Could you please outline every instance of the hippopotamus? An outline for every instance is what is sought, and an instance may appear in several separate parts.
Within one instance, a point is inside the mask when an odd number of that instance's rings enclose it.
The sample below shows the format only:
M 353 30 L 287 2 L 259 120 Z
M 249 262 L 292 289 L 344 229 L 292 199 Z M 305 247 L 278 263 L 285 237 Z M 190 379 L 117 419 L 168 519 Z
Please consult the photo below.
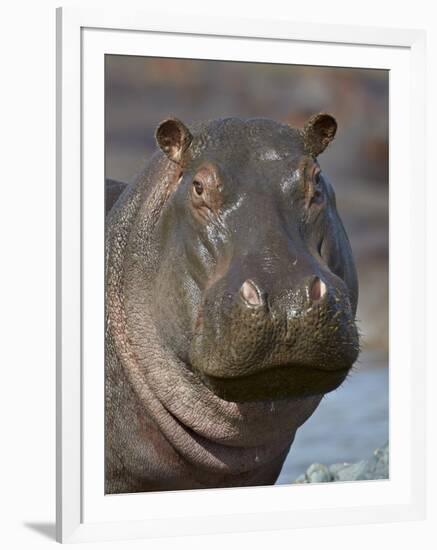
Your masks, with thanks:
M 350 244 L 336 207 L 334 188 L 316 160 L 336 135 L 337 123 L 332 115 L 321 113 L 312 116 L 301 129 L 267 119 L 227 118 L 188 125 L 176 118 L 167 118 L 156 129 L 157 150 L 138 177 L 128 186 L 110 181 L 109 211 L 106 218 L 105 493 L 116 493 L 270 485 L 276 482 L 297 430 L 315 410 L 325 394 L 337 388 L 345 380 L 359 353 L 359 339 L 355 319 L 358 295 L 357 277 Z

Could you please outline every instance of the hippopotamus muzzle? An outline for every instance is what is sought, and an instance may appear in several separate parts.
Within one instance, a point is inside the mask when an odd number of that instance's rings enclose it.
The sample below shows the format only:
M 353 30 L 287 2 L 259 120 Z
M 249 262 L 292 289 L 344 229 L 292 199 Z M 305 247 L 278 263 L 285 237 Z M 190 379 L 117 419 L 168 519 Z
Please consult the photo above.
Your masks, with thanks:
M 347 287 L 341 279 L 325 268 L 312 269 L 315 274 L 302 276 L 298 256 L 287 262 L 283 257 L 279 261 L 288 273 L 288 287 L 280 286 L 284 277 L 277 276 L 271 261 L 261 276 L 250 276 L 242 281 L 231 272 L 206 290 L 198 315 L 190 355 L 190 363 L 197 370 L 205 384 L 223 399 L 242 401 L 295 398 L 324 394 L 338 387 L 345 379 L 359 352 L 358 334 Z M 297 276 L 299 284 L 290 284 Z

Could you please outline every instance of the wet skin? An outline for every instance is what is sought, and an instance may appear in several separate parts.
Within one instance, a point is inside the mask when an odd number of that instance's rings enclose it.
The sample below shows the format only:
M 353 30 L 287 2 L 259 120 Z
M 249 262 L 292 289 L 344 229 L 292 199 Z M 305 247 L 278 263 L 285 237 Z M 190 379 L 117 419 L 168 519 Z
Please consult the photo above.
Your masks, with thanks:
M 275 481 L 298 427 L 313 413 L 323 395 L 341 385 L 357 357 L 359 348 L 355 317 L 358 296 L 357 279 L 350 246 L 336 208 L 333 188 L 316 160 L 335 135 L 336 123 L 330 115 L 315 115 L 301 131 L 269 120 L 224 119 L 188 128 L 175 118 L 165 121 L 157 128 L 157 142 L 163 153 L 156 154 L 139 178 L 124 191 L 107 218 L 106 474 L 106 492 L 117 492 L 269 484 Z

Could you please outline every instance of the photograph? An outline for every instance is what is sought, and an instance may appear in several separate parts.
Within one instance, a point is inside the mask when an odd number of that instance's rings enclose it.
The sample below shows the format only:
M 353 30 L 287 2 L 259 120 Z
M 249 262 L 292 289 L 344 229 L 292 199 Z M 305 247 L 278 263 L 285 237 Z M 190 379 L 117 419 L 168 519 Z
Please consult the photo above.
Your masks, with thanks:
M 3 11 L 3 138 L 2 281 L 2 386 L 2 548 L 46 550 L 57 544 L 78 544 L 91 549 L 215 550 L 240 549 L 368 550 L 388 544 L 396 550 L 434 550 L 437 524 L 437 445 L 435 384 L 437 355 L 433 340 L 437 296 L 432 287 L 437 278 L 436 184 L 430 182 L 435 145 L 432 123 L 437 86 L 437 33 L 430 1 L 408 6 L 392 0 L 359 10 L 345 0 L 308 4 L 280 2 L 137 2 L 7 2 Z
M 105 494 L 135 493 L 389 479 L 389 70 L 378 69 L 209 60 L 105 54 L 105 182 L 105 218 Z

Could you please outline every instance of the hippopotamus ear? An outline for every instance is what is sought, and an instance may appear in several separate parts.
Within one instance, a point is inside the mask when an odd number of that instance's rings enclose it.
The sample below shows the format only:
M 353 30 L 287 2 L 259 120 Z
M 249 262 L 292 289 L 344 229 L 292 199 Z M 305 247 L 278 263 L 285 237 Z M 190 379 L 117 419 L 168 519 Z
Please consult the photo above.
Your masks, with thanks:
M 176 118 L 170 118 L 161 122 L 156 131 L 155 137 L 159 147 L 168 157 L 171 160 L 177 163 L 181 162 L 183 154 L 188 148 L 192 140 L 192 136 L 189 130 L 181 121 Z
M 337 128 L 337 123 L 334 117 L 328 114 L 320 113 L 312 116 L 306 123 L 302 132 L 303 135 L 305 152 L 311 156 L 316 157 L 323 152 L 330 142 L 334 139 Z

